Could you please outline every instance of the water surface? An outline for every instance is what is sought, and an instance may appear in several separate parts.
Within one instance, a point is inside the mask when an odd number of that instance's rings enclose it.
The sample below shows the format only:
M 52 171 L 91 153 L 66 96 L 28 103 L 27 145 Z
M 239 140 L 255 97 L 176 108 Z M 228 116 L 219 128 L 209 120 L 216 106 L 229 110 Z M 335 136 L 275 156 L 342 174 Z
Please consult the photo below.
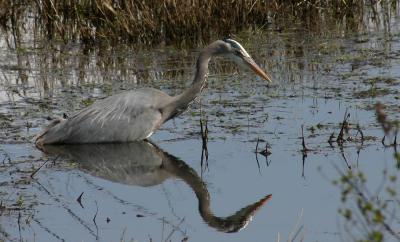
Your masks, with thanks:
M 384 147 L 380 141 L 384 134 L 375 116 L 374 105 L 378 102 L 385 103 L 390 119 L 399 119 L 400 63 L 400 43 L 397 18 L 392 18 L 390 31 L 373 26 L 365 33 L 349 33 L 313 34 L 296 28 L 287 31 L 243 32 L 236 37 L 260 65 L 273 76 L 274 83 L 269 85 L 252 74 L 239 71 L 230 63 L 220 58 L 211 62 L 208 85 L 201 95 L 201 99 L 182 115 L 167 123 L 150 138 L 158 148 L 158 152 L 143 153 L 150 162 L 138 163 L 120 148 L 113 148 L 101 158 L 94 148 L 77 155 L 77 150 L 70 152 L 43 152 L 35 148 L 31 140 L 51 118 L 67 114 L 91 104 L 94 100 L 127 90 L 142 87 L 154 87 L 173 95 L 180 94 L 191 81 L 199 48 L 178 49 L 171 47 L 138 50 L 125 45 L 106 48 L 87 48 L 76 43 L 67 44 L 44 41 L 20 41 L 18 49 L 7 45 L 7 36 L 0 40 L 0 104 L 1 150 L 0 183 L 3 188 L 0 193 L 1 202 L 7 209 L 2 212 L 0 227 L 0 237 L 5 240 L 50 241 L 62 240 L 69 241 L 171 241 L 272 241 L 294 239 L 298 241 L 338 241 L 347 235 L 346 230 L 349 226 L 337 212 L 341 206 L 340 191 L 332 182 L 349 169 L 363 171 L 367 176 L 371 190 L 378 189 L 384 168 L 396 167 L 392 149 Z M 210 209 L 215 216 L 224 218 L 272 194 L 272 198 L 256 210 L 252 220 L 237 233 L 221 232 L 223 225 L 209 222 L 199 208 L 199 190 L 188 179 L 199 185 L 201 193 L 209 195 Z M 349 114 L 350 131 L 345 137 L 354 137 L 339 148 L 335 142 L 331 145 L 327 142 L 332 133 L 337 137 L 345 113 Z M 208 160 L 202 160 L 202 144 L 199 119 L 208 120 Z M 165 171 L 162 160 L 163 155 L 186 167 L 186 175 Z M 306 144 L 310 150 L 305 158 L 302 152 L 302 125 Z M 258 143 L 259 152 L 267 146 L 271 154 L 266 157 L 255 152 Z M 357 123 L 367 138 L 362 143 L 358 138 Z

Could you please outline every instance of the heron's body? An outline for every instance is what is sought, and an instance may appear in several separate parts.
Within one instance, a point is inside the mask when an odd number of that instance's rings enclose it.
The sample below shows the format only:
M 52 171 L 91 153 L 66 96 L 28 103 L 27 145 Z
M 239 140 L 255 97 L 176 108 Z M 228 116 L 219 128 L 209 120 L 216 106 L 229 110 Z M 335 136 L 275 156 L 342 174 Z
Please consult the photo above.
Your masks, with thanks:
M 162 115 L 164 106 L 165 107 L 174 100 L 174 98 L 158 90 L 150 88 L 143 88 L 135 90 L 123 92 L 95 102 L 90 106 L 74 114 L 66 120 L 62 120 L 57 124 L 47 130 L 45 130 L 43 136 L 38 138 L 43 144 L 52 143 L 93 143 L 116 142 L 126 142 L 145 139 L 164 122 L 169 118 Z M 134 102 L 138 105 L 129 105 Z
M 270 80 L 268 76 L 257 66 L 240 44 L 233 40 L 222 40 L 216 41 L 211 44 L 201 52 L 196 65 L 196 74 L 192 84 L 188 89 L 178 96 L 172 97 L 159 90 L 151 88 L 143 88 L 135 90 L 123 92 L 95 102 L 90 106 L 74 114 L 70 118 L 56 120 L 37 136 L 35 141 L 37 145 L 52 144 L 96 143 L 121 142 L 128 142 L 146 139 L 165 122 L 183 112 L 201 91 L 205 84 L 209 61 L 213 55 L 227 54 L 231 56 L 235 62 L 246 61 L 245 63 L 254 71 L 265 79 Z

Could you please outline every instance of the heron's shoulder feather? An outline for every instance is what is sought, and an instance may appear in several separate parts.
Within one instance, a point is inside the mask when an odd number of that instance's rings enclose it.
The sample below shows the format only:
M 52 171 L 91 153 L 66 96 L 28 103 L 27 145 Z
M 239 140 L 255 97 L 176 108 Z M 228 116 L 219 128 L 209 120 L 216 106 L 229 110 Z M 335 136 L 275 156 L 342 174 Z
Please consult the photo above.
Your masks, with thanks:
M 105 104 L 108 106 L 117 106 L 121 105 L 135 107 L 148 107 L 157 106 L 169 101 L 172 97 L 161 91 L 153 88 L 142 88 L 140 89 L 132 90 L 119 93 L 97 101 L 91 106 L 102 106 Z
M 123 117 L 128 117 L 133 118 L 147 110 L 160 110 L 165 105 L 169 103 L 173 98 L 159 90 L 151 88 L 142 88 L 139 89 L 128 91 L 113 95 L 104 99 L 99 100 L 95 102 L 90 106 L 86 107 L 86 108 L 75 113 L 70 119 L 84 119 L 89 118 L 93 120 L 97 120 L 104 121 L 104 119 L 110 120 Z

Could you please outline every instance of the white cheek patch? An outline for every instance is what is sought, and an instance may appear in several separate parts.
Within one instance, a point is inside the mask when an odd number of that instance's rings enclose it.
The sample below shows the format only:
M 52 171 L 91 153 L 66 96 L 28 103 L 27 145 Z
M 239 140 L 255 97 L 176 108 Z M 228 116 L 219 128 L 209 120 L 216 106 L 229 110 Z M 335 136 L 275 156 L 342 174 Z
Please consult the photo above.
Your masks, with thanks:
M 245 57 L 249 57 L 250 59 L 250 56 L 245 49 L 241 46 L 240 47 L 242 53 Z

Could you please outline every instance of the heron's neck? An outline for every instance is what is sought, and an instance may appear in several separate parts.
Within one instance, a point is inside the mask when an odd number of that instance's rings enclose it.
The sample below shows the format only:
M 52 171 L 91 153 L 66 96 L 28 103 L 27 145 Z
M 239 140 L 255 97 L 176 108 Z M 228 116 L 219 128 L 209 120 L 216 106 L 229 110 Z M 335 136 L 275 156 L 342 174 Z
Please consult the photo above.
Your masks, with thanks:
M 195 99 L 197 95 L 201 92 L 204 87 L 206 83 L 208 71 L 208 65 L 210 60 L 212 56 L 207 47 L 206 49 L 201 52 L 197 61 L 196 66 L 196 73 L 193 81 L 190 87 L 181 94 L 179 98 L 180 99 L 180 103 L 188 105 L 191 102 Z
M 187 109 L 188 105 L 194 100 L 204 87 L 206 83 L 206 79 L 208 71 L 208 64 L 212 56 L 212 48 L 207 48 L 200 52 L 196 65 L 196 73 L 193 81 L 189 88 L 187 89 L 181 94 L 175 97 L 173 102 L 169 103 L 162 111 L 166 113 L 165 114 L 163 122 L 165 122 L 170 119 L 178 115 Z

